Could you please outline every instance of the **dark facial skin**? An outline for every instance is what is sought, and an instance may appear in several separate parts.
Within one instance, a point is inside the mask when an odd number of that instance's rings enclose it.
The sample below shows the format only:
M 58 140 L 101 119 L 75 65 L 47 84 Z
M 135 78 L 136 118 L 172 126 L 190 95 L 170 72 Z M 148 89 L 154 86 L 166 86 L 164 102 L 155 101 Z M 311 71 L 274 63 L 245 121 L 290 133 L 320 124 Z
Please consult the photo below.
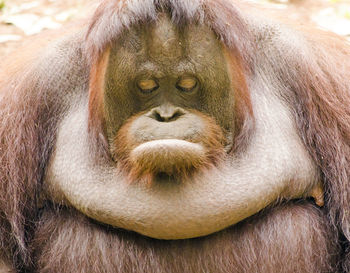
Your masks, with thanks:
M 174 121 L 186 114 L 188 110 L 193 109 L 212 117 L 225 133 L 227 138 L 229 132 L 233 132 L 233 106 L 234 102 L 230 76 L 221 43 L 211 30 L 202 25 L 189 25 L 180 29 L 174 25 L 166 14 L 160 14 L 158 21 L 149 26 L 131 29 L 116 45 L 112 46 L 106 75 L 105 106 L 105 112 L 107 135 L 110 142 L 114 139 L 115 135 L 126 120 L 132 116 L 141 112 L 158 121 L 157 126 Z M 190 128 L 196 122 L 194 119 L 187 124 Z

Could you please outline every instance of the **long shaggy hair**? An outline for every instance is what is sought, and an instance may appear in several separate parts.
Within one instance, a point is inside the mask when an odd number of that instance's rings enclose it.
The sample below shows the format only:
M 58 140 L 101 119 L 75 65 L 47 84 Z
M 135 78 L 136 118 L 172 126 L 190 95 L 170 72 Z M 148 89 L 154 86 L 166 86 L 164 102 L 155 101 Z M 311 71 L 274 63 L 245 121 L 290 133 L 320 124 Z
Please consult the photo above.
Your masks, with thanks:
M 33 257 L 37 264 L 34 272 L 57 273 L 63 272 L 67 273 L 84 272 L 108 273 L 110 272 L 127 273 L 152 272 L 157 273 L 209 272 L 222 273 L 231 272 L 242 273 L 259 272 L 263 273 L 284 272 L 311 272 L 315 273 L 328 272 L 338 272 L 337 263 L 340 251 L 337 241 L 337 236 L 327 224 L 326 216 L 318 209 L 310 204 L 300 203 L 280 206 L 264 212 L 238 224 L 231 228 L 208 237 L 185 240 L 165 241 L 148 238 L 135 234 L 98 225 L 76 211 L 68 209 L 51 209 L 45 211 L 37 228 L 36 235 L 31 246 L 34 251 Z
M 230 0 L 105 0 L 97 10 L 88 27 L 68 35 L 52 45 L 42 54 L 33 46 L 11 57 L 3 66 L 0 76 L 0 244 L 3 259 L 9 262 L 17 272 L 197 272 L 350 272 L 350 165 L 350 46 L 342 39 L 329 33 L 299 30 L 306 33 L 303 47 L 281 37 L 285 29 L 259 27 L 250 16 L 250 8 Z M 79 88 L 90 94 L 89 107 L 92 151 L 98 151 L 101 157 L 107 157 L 103 118 L 101 114 L 100 81 L 97 67 L 102 63 L 105 50 L 128 27 L 157 19 L 158 11 L 165 9 L 170 13 L 175 24 L 194 23 L 205 23 L 217 34 L 229 52 L 237 58 L 236 66 L 243 68 L 239 78 L 260 77 L 256 70 L 260 64 L 256 58 L 263 56 L 271 84 L 278 89 L 294 116 L 300 137 L 309 153 L 319 168 L 325 189 L 325 207 L 318 208 L 306 201 L 275 206 L 228 229 L 208 237 L 181 241 L 164 241 L 151 239 L 95 223 L 73 209 L 42 202 L 42 187 L 46 168 L 55 143 L 57 128 L 66 110 L 67 98 Z M 236 137 L 243 143 L 248 140 L 253 124 L 253 112 L 250 104 L 249 87 L 245 85 L 238 93 L 241 99 L 238 104 L 239 133 Z

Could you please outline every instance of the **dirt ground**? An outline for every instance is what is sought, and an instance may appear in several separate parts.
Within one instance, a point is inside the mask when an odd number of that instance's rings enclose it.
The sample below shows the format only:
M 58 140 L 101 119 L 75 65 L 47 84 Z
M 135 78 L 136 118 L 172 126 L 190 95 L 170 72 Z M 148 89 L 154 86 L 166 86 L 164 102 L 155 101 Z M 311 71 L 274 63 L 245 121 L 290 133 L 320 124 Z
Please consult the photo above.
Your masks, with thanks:
M 26 37 L 35 35 L 46 29 L 54 29 L 59 28 L 66 23 L 86 16 L 96 8 L 98 1 L 90 0 L 0 0 L 0 7 L 2 2 L 4 5 L 0 12 L 0 63 L 1 61 L 1 56 L 6 56 L 9 52 L 22 43 L 26 42 Z M 250 0 L 250 2 L 257 2 L 282 9 L 287 9 L 292 19 L 298 22 L 311 22 L 345 36 L 350 36 L 350 0 L 257 0 Z

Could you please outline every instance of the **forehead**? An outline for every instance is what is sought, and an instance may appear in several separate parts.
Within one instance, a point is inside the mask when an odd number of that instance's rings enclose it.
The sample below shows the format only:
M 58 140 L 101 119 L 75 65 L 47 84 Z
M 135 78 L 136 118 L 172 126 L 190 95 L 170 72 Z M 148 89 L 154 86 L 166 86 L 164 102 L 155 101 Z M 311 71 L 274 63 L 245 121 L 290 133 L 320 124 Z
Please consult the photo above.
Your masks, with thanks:
M 189 24 L 177 25 L 173 23 L 169 15 L 165 13 L 160 13 L 157 20 L 144 25 L 136 26 L 125 32 L 112 52 L 118 53 L 119 56 L 124 55 L 134 56 L 133 63 L 143 63 L 147 61 L 159 65 L 163 65 L 167 67 L 172 64 L 184 61 L 188 63 L 203 64 L 217 61 L 222 52 L 222 44 L 212 30 L 207 26 L 203 24 Z

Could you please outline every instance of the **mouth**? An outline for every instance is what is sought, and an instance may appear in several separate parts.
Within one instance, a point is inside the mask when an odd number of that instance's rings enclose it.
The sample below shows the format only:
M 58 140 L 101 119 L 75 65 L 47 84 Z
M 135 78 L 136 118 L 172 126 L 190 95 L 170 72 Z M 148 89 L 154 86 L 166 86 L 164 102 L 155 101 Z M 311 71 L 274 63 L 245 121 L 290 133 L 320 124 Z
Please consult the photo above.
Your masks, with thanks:
M 164 173 L 170 175 L 177 173 L 183 173 L 189 171 L 194 168 L 197 168 L 206 162 L 206 149 L 201 144 L 177 139 L 162 139 L 146 142 L 141 144 L 132 150 L 130 154 L 130 160 L 132 165 L 144 172 L 157 173 Z

